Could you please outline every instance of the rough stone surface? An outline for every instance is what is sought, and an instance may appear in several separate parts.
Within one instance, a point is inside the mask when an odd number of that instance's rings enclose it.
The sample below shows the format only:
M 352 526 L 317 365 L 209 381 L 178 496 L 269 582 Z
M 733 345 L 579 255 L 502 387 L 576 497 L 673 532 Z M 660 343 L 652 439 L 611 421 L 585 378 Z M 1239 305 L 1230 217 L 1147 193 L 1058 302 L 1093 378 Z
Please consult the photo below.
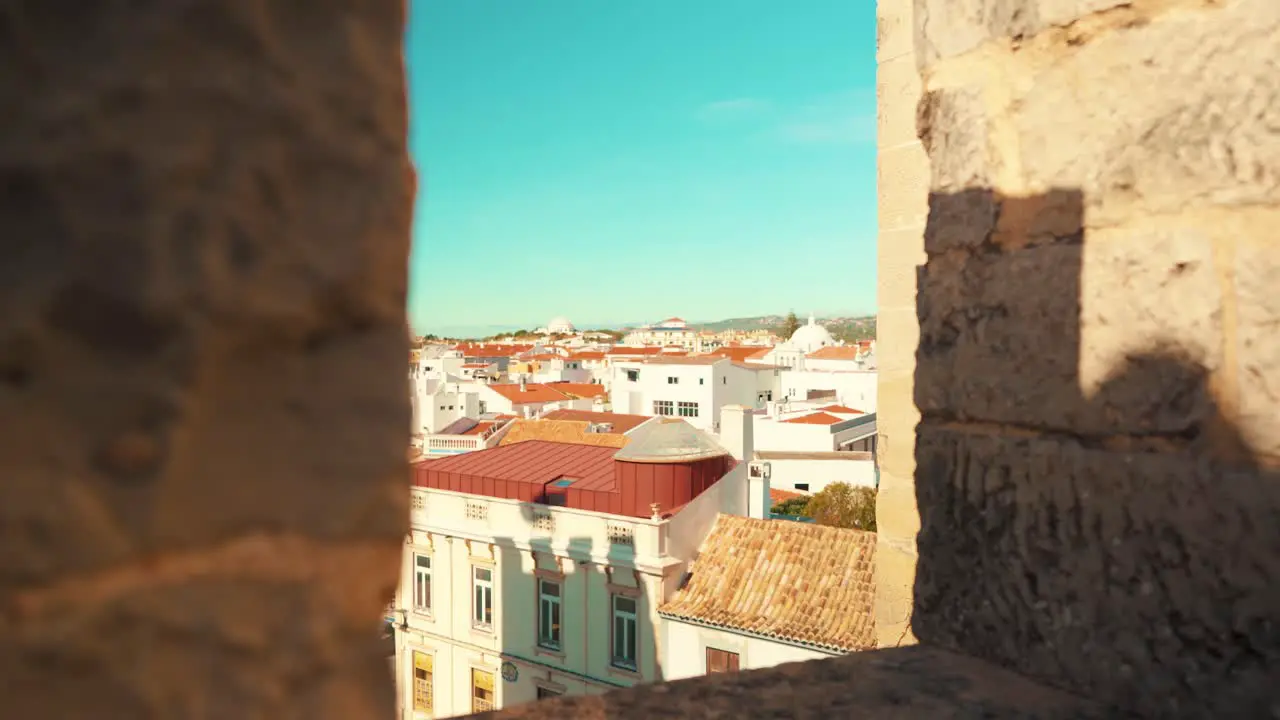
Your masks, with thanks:
M 1064 26 L 1088 14 L 1131 4 L 1132 0 L 915 0 L 915 29 L 917 62 L 925 68 L 941 60 L 966 53 L 993 39 L 1018 38 L 1031 35 L 1053 26 Z
M 987 140 L 989 131 L 980 91 L 974 87 L 937 89 L 925 93 L 918 104 L 916 122 L 918 135 L 931 161 L 931 188 L 934 193 L 988 187 L 991 180 L 988 170 Z
M 0 11 L 0 412 L 9 421 L 0 437 L 0 660 L 2 717 L 389 718 L 393 697 L 375 624 L 394 580 L 407 512 L 404 285 L 413 187 L 407 156 L 402 38 L 405 9 L 399 0 L 362 3 L 156 2 L 71 4 L 5 0 Z
M 1162 14 L 1144 23 L 1100 35 L 1043 67 L 1015 98 L 1021 163 L 1032 187 L 1078 187 L 1088 205 L 1089 225 L 1113 224 L 1134 214 L 1178 212 L 1191 203 L 1232 207 L 1280 201 L 1280 52 L 1280 4 L 1271 0 L 1234 0 L 1217 8 Z
M 1280 247 L 1274 241 L 1275 224 L 1260 229 L 1255 240 L 1240 245 L 1234 266 L 1239 313 L 1238 357 L 1240 384 L 1240 431 L 1245 441 L 1255 452 L 1266 456 L 1266 462 L 1280 465 L 1280 366 Z
M 502 711 L 471 716 L 477 720 L 643 720 L 664 718 L 742 720 L 785 718 L 799 720 L 841 718 L 976 720 L 1116 717 L 1084 700 L 1036 685 L 1016 675 L 972 659 L 939 650 L 920 646 L 863 652 L 829 660 L 784 664 L 773 668 L 641 686 L 590 697 L 559 698 L 511 707 Z
M 963 650 L 1099 700 L 1156 717 L 1270 717 L 1280 710 L 1274 689 L 1274 670 L 1280 662 L 1280 539 L 1275 508 L 1280 507 L 1280 475 L 1229 471 L 1194 453 L 1149 453 L 1091 449 L 1074 440 L 986 435 L 924 427 L 919 430 L 917 487 L 923 525 L 916 591 L 915 629 L 923 641 Z

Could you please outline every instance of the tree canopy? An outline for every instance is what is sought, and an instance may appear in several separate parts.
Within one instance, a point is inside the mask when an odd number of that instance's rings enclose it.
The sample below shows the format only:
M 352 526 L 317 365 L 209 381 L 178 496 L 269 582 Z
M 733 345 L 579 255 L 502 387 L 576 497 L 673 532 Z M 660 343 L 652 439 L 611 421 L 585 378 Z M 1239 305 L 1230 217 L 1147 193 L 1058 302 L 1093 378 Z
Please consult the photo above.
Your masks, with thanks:
M 876 492 L 873 488 L 855 487 L 843 482 L 837 482 L 829 485 L 819 492 L 810 497 L 804 511 L 806 516 L 814 518 L 818 524 L 831 526 L 857 529 L 874 532 L 876 528 L 876 519 L 875 510 Z
M 800 328 L 801 324 L 799 319 L 796 315 L 794 311 L 789 312 L 782 326 L 782 340 L 788 340 Z

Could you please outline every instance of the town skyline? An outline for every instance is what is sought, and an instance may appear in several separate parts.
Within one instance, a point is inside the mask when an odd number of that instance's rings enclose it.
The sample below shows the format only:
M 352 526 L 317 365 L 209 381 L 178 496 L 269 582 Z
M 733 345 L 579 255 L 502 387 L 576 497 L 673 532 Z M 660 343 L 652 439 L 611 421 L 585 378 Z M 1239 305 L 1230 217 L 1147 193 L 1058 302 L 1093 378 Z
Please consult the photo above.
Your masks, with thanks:
M 560 0 L 529 6 L 478 2 L 413 4 L 406 38 L 411 111 L 410 146 L 419 174 L 408 306 L 413 326 L 422 330 L 542 322 L 562 313 L 585 325 L 611 319 L 640 320 L 656 305 L 706 317 L 763 314 L 782 308 L 869 314 L 876 312 L 875 92 L 873 5 L 812 1 L 801 14 L 761 0 L 746 0 L 732 12 L 667 0 L 632 7 Z

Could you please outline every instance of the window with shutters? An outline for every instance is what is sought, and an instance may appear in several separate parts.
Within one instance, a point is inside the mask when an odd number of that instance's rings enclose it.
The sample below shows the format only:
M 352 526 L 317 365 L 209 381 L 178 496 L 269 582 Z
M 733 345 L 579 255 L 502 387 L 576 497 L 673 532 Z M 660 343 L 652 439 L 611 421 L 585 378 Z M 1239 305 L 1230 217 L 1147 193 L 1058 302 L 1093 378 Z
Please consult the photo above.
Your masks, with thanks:
M 724 650 L 708 647 L 706 650 L 706 674 L 719 673 L 736 672 L 739 668 L 739 654 L 730 652 Z
M 494 683 L 494 673 L 472 669 L 472 701 L 471 713 L 477 713 L 490 711 L 495 708 Z
M 433 712 L 433 656 L 425 652 L 413 651 L 413 707 L 415 712 Z

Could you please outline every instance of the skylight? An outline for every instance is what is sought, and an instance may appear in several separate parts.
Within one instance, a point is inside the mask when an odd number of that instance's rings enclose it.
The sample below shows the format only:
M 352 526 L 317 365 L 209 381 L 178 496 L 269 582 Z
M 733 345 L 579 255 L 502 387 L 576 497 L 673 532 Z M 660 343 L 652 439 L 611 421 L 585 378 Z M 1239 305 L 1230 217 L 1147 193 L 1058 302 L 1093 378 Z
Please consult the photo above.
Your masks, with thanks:
M 570 486 L 575 482 L 575 478 L 561 478 L 553 482 L 553 486 L 559 488 L 566 488 Z

